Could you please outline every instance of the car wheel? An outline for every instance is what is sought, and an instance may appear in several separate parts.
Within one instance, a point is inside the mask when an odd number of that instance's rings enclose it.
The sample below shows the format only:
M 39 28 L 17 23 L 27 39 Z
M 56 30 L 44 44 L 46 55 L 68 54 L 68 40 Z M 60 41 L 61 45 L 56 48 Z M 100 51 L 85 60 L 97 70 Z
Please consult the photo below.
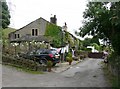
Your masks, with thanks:
M 45 59 L 41 59 L 40 62 L 40 64 L 45 65 L 47 65 L 47 60 Z

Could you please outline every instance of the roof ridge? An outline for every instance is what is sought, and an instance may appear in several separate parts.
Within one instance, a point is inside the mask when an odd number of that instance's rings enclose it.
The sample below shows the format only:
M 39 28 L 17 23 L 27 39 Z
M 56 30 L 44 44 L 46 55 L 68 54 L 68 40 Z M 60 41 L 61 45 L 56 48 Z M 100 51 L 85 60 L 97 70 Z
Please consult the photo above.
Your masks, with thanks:
M 45 21 L 51 24 L 56 25 L 48 21 L 42 17 L 37 18 L 36 20 L 32 21 L 26 25 L 14 31 L 14 32 L 11 32 L 10 34 L 12 33 L 14 33 L 24 28 L 32 23 L 40 19 L 42 19 Z M 56 26 L 57 26 L 57 25 Z

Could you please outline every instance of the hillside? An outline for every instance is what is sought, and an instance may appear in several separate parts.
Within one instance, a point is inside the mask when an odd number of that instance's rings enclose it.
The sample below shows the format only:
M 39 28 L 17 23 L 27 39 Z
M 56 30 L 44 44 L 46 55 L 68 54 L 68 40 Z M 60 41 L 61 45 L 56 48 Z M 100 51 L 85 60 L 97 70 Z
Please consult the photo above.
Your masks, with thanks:
M 3 31 L 2 38 L 8 38 L 8 34 L 16 30 L 16 29 L 8 27 L 9 28 L 4 29 Z

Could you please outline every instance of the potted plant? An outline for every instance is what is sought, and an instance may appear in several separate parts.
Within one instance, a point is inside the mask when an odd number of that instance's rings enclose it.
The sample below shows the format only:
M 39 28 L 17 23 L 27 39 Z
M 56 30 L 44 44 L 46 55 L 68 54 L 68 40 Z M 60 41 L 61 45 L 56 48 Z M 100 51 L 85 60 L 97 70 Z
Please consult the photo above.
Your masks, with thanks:
M 68 57 L 66 57 L 67 63 L 68 61 L 70 66 L 72 62 L 72 58 Z
M 52 65 L 53 65 L 52 61 L 47 61 L 47 66 L 48 72 L 51 72 Z
M 69 62 L 69 65 L 71 65 L 72 61 L 73 61 L 72 56 L 71 52 L 70 54 L 69 52 L 66 58 L 67 62 Z

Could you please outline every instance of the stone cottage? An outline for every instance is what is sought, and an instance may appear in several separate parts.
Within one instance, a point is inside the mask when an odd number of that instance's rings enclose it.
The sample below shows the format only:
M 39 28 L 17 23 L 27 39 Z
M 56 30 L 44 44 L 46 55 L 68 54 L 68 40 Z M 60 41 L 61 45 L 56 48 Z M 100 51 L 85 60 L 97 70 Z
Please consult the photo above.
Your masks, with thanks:
M 43 36 L 44 36 L 46 31 L 47 25 L 48 24 L 52 24 L 56 25 L 57 21 L 56 23 L 57 19 L 55 14 L 53 18 L 52 16 L 50 19 L 50 22 L 46 20 L 41 17 L 34 21 L 19 29 L 15 31 L 10 33 L 9 35 L 9 39 L 10 41 L 14 41 L 14 40 L 25 36 L 28 35 L 32 37 L 40 36 L 38 37 Z
M 55 14 L 54 16 L 50 18 L 50 22 L 41 17 L 21 28 L 15 31 L 10 33 L 9 36 L 10 43 L 11 42 L 18 42 L 19 40 L 19 43 L 27 41 L 29 41 L 29 42 L 33 40 L 39 42 L 45 41 L 50 42 L 54 45 L 51 46 L 56 47 L 61 47 L 63 43 L 63 37 L 65 38 L 65 36 L 63 36 L 66 33 L 68 33 L 70 38 L 72 41 L 68 41 L 74 44 L 75 37 L 67 31 L 67 25 L 65 22 L 65 26 L 64 28 L 65 32 L 64 34 L 62 31 L 62 27 L 58 26 L 57 25 L 57 19 Z M 65 40 L 64 44 L 66 42 Z

